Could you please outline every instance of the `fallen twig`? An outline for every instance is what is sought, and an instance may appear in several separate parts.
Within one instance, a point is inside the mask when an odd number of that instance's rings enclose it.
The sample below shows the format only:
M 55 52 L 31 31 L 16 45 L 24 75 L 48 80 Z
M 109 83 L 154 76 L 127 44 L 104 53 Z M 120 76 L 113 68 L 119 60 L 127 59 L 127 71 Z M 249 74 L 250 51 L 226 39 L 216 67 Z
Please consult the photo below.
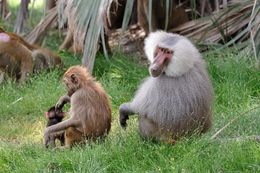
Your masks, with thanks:
M 260 106 L 256 106 L 258 107 L 255 107 L 246 111 L 246 112 L 241 113 L 240 116 L 238 116 L 230 120 L 230 122 L 229 122 L 223 127 L 216 132 L 211 138 L 212 139 L 214 139 L 223 131 L 231 124 L 239 118 L 244 115 L 245 115 L 250 112 L 258 108 L 260 108 Z
M 21 97 L 19 98 L 10 104 L 8 106 L 12 105 L 24 99 L 22 98 L 24 97 Z
M 218 139 L 222 142 L 237 141 L 235 142 L 248 141 L 253 141 L 260 142 L 260 135 L 253 135 L 249 136 L 241 136 L 233 138 L 220 138 Z

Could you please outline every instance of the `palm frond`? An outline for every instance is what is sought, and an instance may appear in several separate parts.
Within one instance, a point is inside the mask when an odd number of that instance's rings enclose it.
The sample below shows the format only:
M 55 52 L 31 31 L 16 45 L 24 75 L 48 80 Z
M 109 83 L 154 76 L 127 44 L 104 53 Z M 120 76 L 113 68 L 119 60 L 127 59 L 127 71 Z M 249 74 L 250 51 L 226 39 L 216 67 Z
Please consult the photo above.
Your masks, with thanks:
M 39 41 L 44 34 L 50 29 L 53 24 L 53 23 L 57 21 L 58 14 L 57 12 L 57 8 L 55 7 L 53 8 L 47 12 L 46 16 L 41 20 L 39 24 L 37 24 L 37 25 L 25 38 L 29 43 L 33 44 Z
M 259 5 L 257 10 L 256 8 L 257 2 L 257 0 L 255 0 L 250 19 L 248 26 L 249 29 L 250 27 L 250 36 L 252 44 L 253 51 L 257 62 L 258 60 L 258 58 L 257 58 L 259 50 L 258 51 L 256 45 L 255 40 L 256 42 L 255 37 L 255 32 L 254 34 L 252 23 L 258 19 L 256 19 L 257 13 L 260 17 L 259 9 L 260 9 Z M 260 21 L 259 23 L 255 22 L 256 26 L 257 24 L 256 28 L 260 25 Z
M 127 0 L 126 6 L 125 10 L 124 15 L 122 26 L 121 29 L 122 27 L 122 31 L 125 31 L 129 23 L 130 18 L 131 16 L 134 3 L 134 0 Z
M 193 0 L 190 0 L 191 6 L 196 17 L 208 15 L 186 23 L 176 28 L 171 29 L 170 31 L 179 33 L 182 35 L 189 37 L 199 44 L 208 44 L 213 45 L 219 43 L 225 44 L 226 47 L 238 43 L 246 42 L 251 35 L 251 41 L 254 45 L 254 51 L 256 56 L 258 56 L 260 51 L 259 34 L 260 20 L 259 16 L 260 12 L 259 2 L 256 0 L 217 0 L 211 1 L 215 4 L 212 10 L 209 6 L 209 2 L 204 0 L 200 1 L 199 4 Z M 109 12 L 108 11 L 112 2 L 118 3 L 117 0 L 98 0 L 94 1 L 90 0 L 58 0 L 63 3 L 57 7 L 59 12 L 58 14 L 60 23 L 63 25 L 67 18 L 69 27 L 73 29 L 74 37 L 74 41 L 78 44 L 85 48 L 82 62 L 92 71 L 97 48 L 97 44 L 101 34 L 102 45 L 105 47 L 104 41 L 103 18 L 104 13 L 108 16 Z M 129 28 L 126 32 L 126 34 L 123 33 L 127 28 L 133 7 L 134 3 L 134 0 L 127 0 L 122 24 L 122 28 L 117 30 L 124 34 L 118 37 L 117 33 L 115 38 L 110 32 L 109 39 L 111 44 L 114 45 L 129 43 L 136 39 L 131 36 L 132 32 L 139 33 L 136 28 Z M 148 16 L 146 16 L 149 22 L 149 28 L 151 31 L 152 21 L 152 1 L 148 1 Z M 166 0 L 164 5 L 166 6 L 166 17 L 172 7 L 170 0 Z M 143 34 L 138 34 L 138 38 L 143 38 Z M 174 20 L 174 16 L 171 18 L 164 20 Z M 165 28 L 168 22 L 165 22 Z
M 150 0 L 148 3 L 148 12 L 149 10 L 148 14 L 147 18 L 148 16 L 149 30 L 151 33 L 152 29 L 152 0 Z
M 68 18 L 69 29 L 73 29 L 74 39 L 75 43 L 84 47 L 82 62 L 88 69 L 91 73 L 94 65 L 95 56 L 98 48 L 98 42 L 103 24 L 103 14 L 105 10 L 112 1 L 102 0 L 59 0 L 62 2 L 58 3 L 59 13 L 60 18 L 63 25 L 64 23 L 64 19 Z M 60 12 L 64 11 L 66 13 L 60 13 Z
M 189 37 L 199 44 L 211 44 L 221 42 L 225 43 L 226 47 L 234 44 L 243 42 L 251 37 L 251 46 L 253 43 L 255 57 L 259 57 L 259 51 L 260 39 L 256 39 L 259 37 L 260 17 L 260 3 L 255 0 L 249 0 L 245 1 L 231 1 L 227 4 L 228 8 L 223 8 L 209 16 L 200 18 L 196 20 L 193 20 L 171 30 L 172 32 L 176 32 Z

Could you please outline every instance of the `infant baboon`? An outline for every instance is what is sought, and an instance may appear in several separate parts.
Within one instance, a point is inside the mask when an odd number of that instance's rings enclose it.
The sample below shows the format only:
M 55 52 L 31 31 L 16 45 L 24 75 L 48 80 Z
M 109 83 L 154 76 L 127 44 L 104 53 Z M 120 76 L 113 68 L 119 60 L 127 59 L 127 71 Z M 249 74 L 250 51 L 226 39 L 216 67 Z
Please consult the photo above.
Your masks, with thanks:
M 148 77 L 142 84 L 131 102 L 122 104 L 119 109 L 120 115 L 120 123 L 122 127 L 126 127 L 126 121 L 129 115 L 138 114 L 139 116 L 139 130 L 142 136 L 152 138 L 173 142 L 180 137 L 186 135 L 196 132 L 206 132 L 212 125 L 211 111 L 213 96 L 213 88 L 206 69 L 205 64 L 200 54 L 194 45 L 186 38 L 177 34 L 167 33 L 162 31 L 158 31 L 150 34 L 146 39 L 144 48 L 146 55 L 151 63 L 149 70 L 152 77 Z
M 106 93 L 99 83 L 87 72 L 87 69 L 81 66 L 73 66 L 67 70 L 64 75 L 63 80 L 67 88 L 67 95 L 61 97 L 57 103 L 56 108 L 62 107 L 65 103 L 70 102 L 71 107 L 69 113 L 70 118 L 62 122 L 52 126 L 46 128 L 44 133 L 45 146 L 50 142 L 50 137 L 62 131 L 65 131 L 65 145 L 70 148 L 73 144 L 77 144 L 83 142 L 87 139 L 96 140 L 97 138 L 101 138 L 105 137 L 108 133 L 110 129 L 111 125 L 111 109 L 109 99 Z
M 61 110 L 63 109 L 55 109 L 55 106 L 51 107 L 48 111 L 49 112 L 45 112 L 45 116 L 48 121 L 47 122 L 46 128 L 47 127 L 48 127 L 56 124 L 61 122 L 65 115 L 63 111 Z M 49 145 L 55 147 L 56 145 L 55 141 L 57 138 L 60 142 L 62 147 L 63 145 L 64 147 L 65 141 L 64 132 L 63 132 L 59 134 L 57 134 L 51 137 Z M 46 147 L 48 147 L 47 145 Z

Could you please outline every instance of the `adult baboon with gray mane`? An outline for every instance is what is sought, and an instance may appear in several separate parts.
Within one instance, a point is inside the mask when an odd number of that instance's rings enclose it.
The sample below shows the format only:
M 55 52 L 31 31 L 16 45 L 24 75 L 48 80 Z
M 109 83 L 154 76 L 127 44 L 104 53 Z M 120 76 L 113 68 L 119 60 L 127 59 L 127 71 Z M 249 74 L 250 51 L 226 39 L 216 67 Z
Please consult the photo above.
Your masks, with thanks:
M 205 64 L 199 52 L 193 44 L 186 38 L 177 34 L 167 33 L 162 31 L 158 31 L 150 34 L 146 39 L 144 48 L 146 55 L 151 63 L 149 70 L 152 77 L 148 77 L 142 84 L 131 102 L 122 104 L 119 109 L 120 115 L 120 125 L 125 128 L 127 124 L 126 121 L 129 117 L 129 115 L 138 114 L 139 116 L 139 131 L 142 136 L 167 141 L 173 142 L 180 137 L 186 135 L 196 132 L 201 133 L 205 132 L 212 126 L 212 118 L 211 111 L 213 96 L 213 88 L 206 69 Z

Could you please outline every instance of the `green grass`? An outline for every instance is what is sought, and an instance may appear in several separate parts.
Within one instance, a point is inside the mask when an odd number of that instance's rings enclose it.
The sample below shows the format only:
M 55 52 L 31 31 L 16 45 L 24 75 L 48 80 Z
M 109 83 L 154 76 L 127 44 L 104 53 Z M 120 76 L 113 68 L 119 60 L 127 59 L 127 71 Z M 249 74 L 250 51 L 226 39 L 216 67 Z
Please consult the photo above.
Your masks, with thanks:
M 32 76 L 27 84 L 19 86 L 10 81 L 0 86 L 0 172 L 92 172 L 210 172 L 260 172 L 260 143 L 253 140 L 246 140 L 245 137 L 260 134 L 260 108 L 251 111 L 243 116 L 243 112 L 260 105 L 260 74 L 249 61 L 241 57 L 240 52 L 233 51 L 208 53 L 204 56 L 208 64 L 208 68 L 213 82 L 215 92 L 214 125 L 210 132 L 200 137 L 194 136 L 180 141 L 174 146 L 142 140 L 138 134 L 137 125 L 137 118 L 130 118 L 128 130 L 124 131 L 119 127 L 118 118 L 118 108 L 121 103 L 128 101 L 133 97 L 135 91 L 140 83 L 148 74 L 147 68 L 128 57 L 118 54 L 114 55 L 108 63 L 100 54 L 97 58 L 93 74 L 101 83 L 109 94 L 112 102 L 113 112 L 112 130 L 103 144 L 89 144 L 85 146 L 66 150 L 56 149 L 44 149 L 42 142 L 42 134 L 46 121 L 43 113 L 51 106 L 55 104 L 59 97 L 65 93 L 65 89 L 61 82 L 61 76 L 68 66 L 80 63 L 79 58 L 66 53 L 61 53 L 67 67 L 61 70 L 56 69 L 50 72 L 45 72 Z M 217 139 L 211 140 L 210 137 L 218 130 L 235 117 L 240 117 L 219 135 Z M 238 137 L 242 140 L 231 140 Z

